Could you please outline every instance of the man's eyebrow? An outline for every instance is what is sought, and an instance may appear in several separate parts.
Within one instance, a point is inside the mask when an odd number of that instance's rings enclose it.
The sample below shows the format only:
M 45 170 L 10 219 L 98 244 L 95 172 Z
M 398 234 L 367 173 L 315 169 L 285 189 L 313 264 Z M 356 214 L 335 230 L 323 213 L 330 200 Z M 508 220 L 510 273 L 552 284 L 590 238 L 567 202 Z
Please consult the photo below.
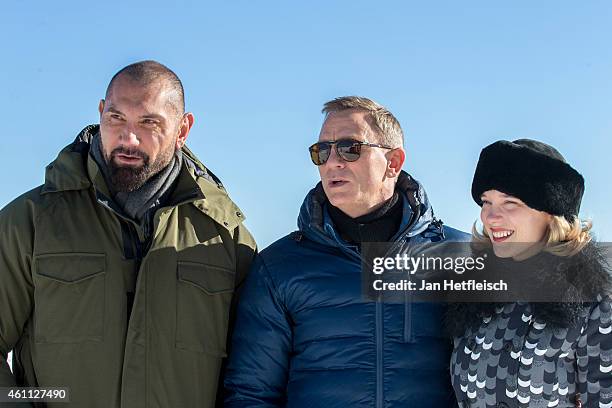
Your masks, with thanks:
M 155 119 L 160 121 L 164 121 L 165 119 L 163 116 L 155 113 L 146 113 L 140 116 L 141 119 Z M 107 112 L 123 115 L 123 113 L 119 110 L 113 107 L 114 106 L 110 106 L 107 108 Z
M 122 112 L 116 109 L 112 106 L 112 105 L 108 107 L 107 110 L 109 112 L 120 114 L 124 114 Z
M 163 116 L 155 113 L 145 113 L 145 114 L 140 116 L 140 118 L 147 119 L 158 119 L 156 120 L 164 121 L 165 119 Z

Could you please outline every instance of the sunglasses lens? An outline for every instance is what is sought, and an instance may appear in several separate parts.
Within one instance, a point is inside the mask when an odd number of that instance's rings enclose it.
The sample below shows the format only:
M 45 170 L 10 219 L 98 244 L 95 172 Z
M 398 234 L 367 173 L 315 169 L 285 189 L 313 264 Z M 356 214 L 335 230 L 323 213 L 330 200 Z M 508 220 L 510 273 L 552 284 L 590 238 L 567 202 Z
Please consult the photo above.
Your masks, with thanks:
M 360 155 L 361 148 L 361 144 L 357 142 L 349 140 L 342 140 L 337 143 L 337 151 L 340 157 L 344 160 L 349 162 L 353 162 L 359 159 Z
M 310 154 L 311 159 L 314 164 L 318 166 L 322 165 L 328 160 L 330 153 L 331 146 L 327 143 L 315 143 L 309 148 Z

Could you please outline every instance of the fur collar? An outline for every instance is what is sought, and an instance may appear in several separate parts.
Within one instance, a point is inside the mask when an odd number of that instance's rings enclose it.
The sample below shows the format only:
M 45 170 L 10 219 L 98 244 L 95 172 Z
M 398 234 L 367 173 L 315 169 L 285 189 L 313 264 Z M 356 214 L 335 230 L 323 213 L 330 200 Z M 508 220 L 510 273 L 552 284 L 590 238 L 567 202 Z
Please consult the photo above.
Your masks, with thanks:
M 582 251 L 571 257 L 560 257 L 549 254 L 543 254 L 532 261 L 541 267 L 554 268 L 562 276 L 574 285 L 574 290 L 564 293 L 563 302 L 547 303 L 530 303 L 531 309 L 535 318 L 545 322 L 550 326 L 560 328 L 568 328 L 576 325 L 584 315 L 584 310 L 592 307 L 594 303 L 587 303 L 576 301 L 582 293 L 598 293 L 604 296 L 612 294 L 612 276 L 604 248 L 599 244 L 591 242 Z M 450 303 L 445 318 L 445 329 L 448 334 L 454 336 L 462 336 L 467 328 L 478 326 L 481 322 L 483 317 L 494 314 L 500 303 Z

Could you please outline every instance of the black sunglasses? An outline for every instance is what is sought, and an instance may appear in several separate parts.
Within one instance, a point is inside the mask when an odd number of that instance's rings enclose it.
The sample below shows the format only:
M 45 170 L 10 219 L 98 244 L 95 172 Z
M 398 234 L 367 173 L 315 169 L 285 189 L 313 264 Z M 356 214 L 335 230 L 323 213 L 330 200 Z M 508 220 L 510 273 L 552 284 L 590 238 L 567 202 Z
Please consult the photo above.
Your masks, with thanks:
M 342 159 L 348 162 L 353 162 L 359 159 L 361 152 L 361 147 L 364 146 L 375 147 L 392 150 L 392 147 L 351 139 L 341 139 L 343 140 L 320 142 L 314 144 L 309 147 L 310 155 L 312 162 L 318 166 L 325 164 L 329 158 L 332 146 L 335 145 L 337 155 Z

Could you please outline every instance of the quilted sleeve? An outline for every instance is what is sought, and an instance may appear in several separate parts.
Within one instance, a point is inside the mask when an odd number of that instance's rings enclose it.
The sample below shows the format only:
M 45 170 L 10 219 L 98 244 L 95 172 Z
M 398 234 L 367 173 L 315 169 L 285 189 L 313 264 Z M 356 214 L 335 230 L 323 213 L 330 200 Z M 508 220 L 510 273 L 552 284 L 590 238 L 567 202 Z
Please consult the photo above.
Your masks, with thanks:
M 261 256 L 257 256 L 243 288 L 240 299 L 228 368 L 224 382 L 225 388 L 225 407 L 283 407 L 286 402 L 286 390 L 292 339 L 290 320 L 275 285 Z

